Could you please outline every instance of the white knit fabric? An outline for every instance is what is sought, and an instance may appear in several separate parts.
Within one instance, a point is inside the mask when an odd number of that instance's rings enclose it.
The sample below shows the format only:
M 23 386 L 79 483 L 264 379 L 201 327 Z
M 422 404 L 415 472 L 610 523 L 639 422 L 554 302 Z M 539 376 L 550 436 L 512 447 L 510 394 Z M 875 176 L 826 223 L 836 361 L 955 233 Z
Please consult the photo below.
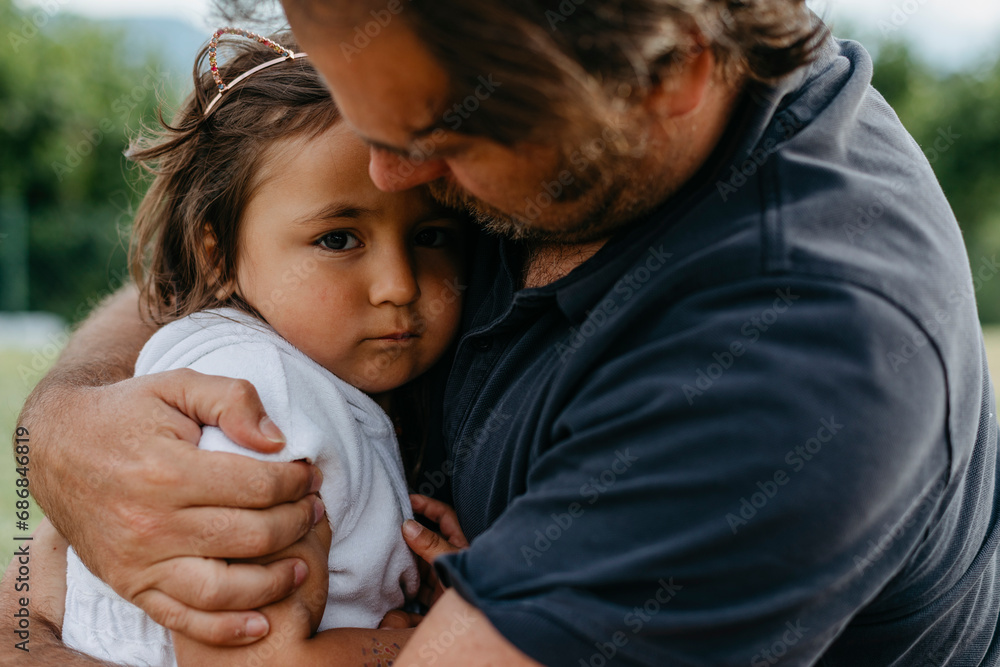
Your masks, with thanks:
M 198 447 L 276 461 L 310 460 L 321 469 L 325 478 L 320 493 L 334 532 L 329 558 L 329 595 L 320 630 L 338 627 L 376 628 L 386 612 L 399 606 L 417 591 L 418 575 L 413 558 L 400 534 L 401 523 L 412 515 L 400 456 L 391 421 L 369 396 L 338 378 L 289 344 L 268 326 L 234 309 L 220 309 L 195 314 L 162 327 L 145 345 L 136 364 L 136 376 L 185 367 L 209 374 L 249 380 L 256 388 L 266 411 L 286 436 L 287 444 L 279 454 L 265 455 L 238 447 L 217 428 L 205 426 Z M 113 663 L 147 666 L 175 666 L 170 634 L 92 574 L 70 548 L 68 555 L 66 605 L 62 636 L 68 646 Z M 254 493 L 253 480 L 247 480 L 247 493 Z

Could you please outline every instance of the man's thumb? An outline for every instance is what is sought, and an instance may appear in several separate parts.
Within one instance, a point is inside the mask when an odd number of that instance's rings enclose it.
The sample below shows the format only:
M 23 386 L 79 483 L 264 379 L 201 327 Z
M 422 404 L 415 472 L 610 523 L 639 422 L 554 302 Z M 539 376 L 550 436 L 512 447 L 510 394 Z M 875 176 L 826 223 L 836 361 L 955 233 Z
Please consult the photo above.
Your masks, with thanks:
M 426 562 L 431 563 L 438 557 L 442 555 L 459 551 L 436 533 L 426 528 L 413 519 L 405 521 L 402 528 L 404 539 L 411 549 Z

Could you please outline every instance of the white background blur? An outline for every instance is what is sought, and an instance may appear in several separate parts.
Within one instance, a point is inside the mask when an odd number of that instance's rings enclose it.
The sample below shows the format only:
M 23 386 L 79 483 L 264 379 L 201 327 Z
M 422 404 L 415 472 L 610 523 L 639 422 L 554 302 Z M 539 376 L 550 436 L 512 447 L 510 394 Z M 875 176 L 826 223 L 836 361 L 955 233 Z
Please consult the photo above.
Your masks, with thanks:
M 1000 3 L 995 0 L 806 0 L 811 7 L 833 24 L 835 32 L 864 37 L 895 36 L 910 42 L 921 56 L 942 70 L 957 69 L 1000 52 Z M 219 21 L 212 17 L 211 0 L 45 0 L 49 3 L 55 2 L 65 11 L 97 18 L 166 17 L 184 20 L 209 35 Z M 39 4 L 39 0 L 20 0 L 23 5 Z

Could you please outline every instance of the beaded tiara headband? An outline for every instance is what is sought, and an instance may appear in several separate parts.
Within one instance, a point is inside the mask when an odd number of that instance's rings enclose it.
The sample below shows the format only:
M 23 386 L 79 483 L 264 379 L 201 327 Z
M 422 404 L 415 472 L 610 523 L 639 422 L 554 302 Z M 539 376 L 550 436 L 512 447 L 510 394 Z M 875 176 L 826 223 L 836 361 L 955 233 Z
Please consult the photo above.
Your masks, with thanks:
M 268 67 L 286 61 L 306 57 L 306 53 L 296 53 L 272 40 L 245 29 L 227 27 L 216 30 L 210 43 L 208 52 L 211 71 L 218 88 L 218 93 L 206 107 L 204 114 L 206 117 L 220 100 L 224 92 L 236 84 L 257 72 Z M 256 66 L 227 83 L 223 81 L 218 69 L 217 60 L 217 49 L 220 37 L 225 34 L 238 35 L 258 42 L 268 47 L 281 56 Z

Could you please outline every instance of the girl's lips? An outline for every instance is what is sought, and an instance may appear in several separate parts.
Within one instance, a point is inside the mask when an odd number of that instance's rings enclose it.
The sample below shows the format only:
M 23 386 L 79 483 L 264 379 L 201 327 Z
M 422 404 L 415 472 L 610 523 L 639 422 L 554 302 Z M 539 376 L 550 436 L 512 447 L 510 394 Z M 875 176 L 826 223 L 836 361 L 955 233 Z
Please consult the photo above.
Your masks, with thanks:
M 419 335 L 411 332 L 399 332 L 375 338 L 373 340 L 407 340 L 420 337 Z

